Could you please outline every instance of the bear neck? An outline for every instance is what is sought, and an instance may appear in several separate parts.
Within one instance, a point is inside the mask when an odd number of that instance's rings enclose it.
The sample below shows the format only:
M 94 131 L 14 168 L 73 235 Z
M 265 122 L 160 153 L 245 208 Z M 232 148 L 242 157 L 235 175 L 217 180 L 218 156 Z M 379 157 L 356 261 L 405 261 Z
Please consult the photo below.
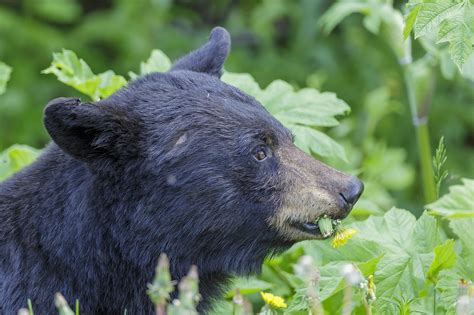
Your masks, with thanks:
M 98 286 L 97 279 L 108 281 L 120 278 L 124 286 L 145 294 L 146 284 L 151 282 L 159 253 L 165 252 L 170 258 L 170 268 L 173 278 L 178 280 L 185 276 L 192 264 L 197 265 L 199 273 L 203 307 L 220 294 L 231 276 L 258 273 L 264 260 L 269 254 L 286 249 L 290 244 L 273 244 L 274 235 L 259 236 L 259 233 L 251 233 L 252 239 L 244 237 L 252 231 L 236 231 L 231 239 L 219 239 L 219 234 L 186 232 L 186 226 L 179 226 L 172 209 L 166 207 L 161 198 L 148 200 L 148 204 L 137 196 L 137 187 L 140 192 L 146 179 L 127 177 L 122 174 L 108 175 L 104 178 L 100 177 L 82 162 L 76 160 L 62 152 L 56 145 L 51 144 L 36 162 L 0 185 L 0 198 L 12 199 L 18 212 L 13 224 L 5 229 L 14 230 L 23 246 L 40 253 L 59 268 L 65 268 L 80 276 L 82 282 L 90 281 L 90 286 Z M 133 211 L 140 212 L 148 209 L 160 211 L 158 220 L 153 227 L 142 231 L 137 226 L 138 222 L 148 218 L 135 216 Z M 2 218 L 2 213 L 6 214 L 8 209 L 2 211 L 0 204 L 0 220 L 8 222 L 7 218 Z M 21 200 L 31 200 L 27 205 Z

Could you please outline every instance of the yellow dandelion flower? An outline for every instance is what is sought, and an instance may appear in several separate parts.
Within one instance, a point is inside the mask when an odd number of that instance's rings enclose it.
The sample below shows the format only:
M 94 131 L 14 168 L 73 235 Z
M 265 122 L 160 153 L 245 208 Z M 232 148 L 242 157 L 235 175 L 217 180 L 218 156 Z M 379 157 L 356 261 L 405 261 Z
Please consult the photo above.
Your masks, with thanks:
M 338 229 L 331 243 L 333 248 L 337 248 L 346 244 L 348 240 L 352 238 L 357 232 L 358 231 L 353 228 L 342 228 Z
M 262 297 L 266 304 L 278 308 L 287 308 L 287 305 L 282 297 L 274 295 L 270 293 L 262 292 L 260 292 Z

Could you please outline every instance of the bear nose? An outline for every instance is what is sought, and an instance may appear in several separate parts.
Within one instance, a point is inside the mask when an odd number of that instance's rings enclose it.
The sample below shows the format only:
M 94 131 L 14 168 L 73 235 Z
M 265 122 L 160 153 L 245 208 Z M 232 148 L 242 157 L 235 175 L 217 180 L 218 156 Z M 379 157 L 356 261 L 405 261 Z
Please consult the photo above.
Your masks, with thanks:
M 357 177 L 353 176 L 349 179 L 349 184 L 348 184 L 346 189 L 340 193 L 340 195 L 344 201 L 346 206 L 347 210 L 351 210 L 353 206 L 358 200 L 362 193 L 364 189 L 364 185 L 363 184 Z

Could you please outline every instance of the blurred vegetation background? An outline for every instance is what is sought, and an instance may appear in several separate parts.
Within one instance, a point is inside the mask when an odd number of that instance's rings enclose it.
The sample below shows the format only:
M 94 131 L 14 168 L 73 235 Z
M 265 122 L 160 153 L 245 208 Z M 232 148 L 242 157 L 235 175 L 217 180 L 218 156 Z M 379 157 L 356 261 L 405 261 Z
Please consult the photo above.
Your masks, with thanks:
M 359 173 L 365 181 L 367 198 L 362 200 L 359 208 L 370 213 L 386 210 L 395 204 L 420 213 L 424 204 L 415 134 L 407 101 L 401 66 L 387 42 L 367 30 L 360 15 L 350 15 L 329 34 L 324 33 L 320 18 L 334 2 L 330 0 L 267 1 L 235 0 L 137 0 L 133 1 L 121 0 L 0 0 L 0 60 L 13 68 L 6 93 L 0 96 L 0 151 L 15 143 L 26 144 L 42 149 L 49 140 L 42 123 L 42 110 L 48 101 L 59 96 L 81 96 L 77 91 L 57 81 L 55 76 L 40 74 L 52 61 L 52 53 L 65 48 L 73 50 L 90 65 L 95 74 L 112 68 L 116 73 L 126 76 L 129 71 L 138 72 L 140 62 L 147 59 L 152 49 L 158 48 L 174 59 L 203 43 L 214 25 L 225 26 L 232 35 L 232 52 L 226 64 L 226 70 L 234 72 L 249 72 L 264 87 L 275 79 L 283 79 L 298 88 L 309 86 L 324 91 L 332 91 L 351 106 L 352 112 L 341 120 L 341 125 L 325 130 L 346 148 L 348 161 L 328 160 L 329 164 Z M 429 108 L 429 126 L 432 152 L 443 135 L 448 153 L 447 168 L 451 174 L 443 190 L 461 177 L 474 178 L 474 86 L 472 81 L 445 67 L 436 64 L 428 69 L 421 67 L 417 75 L 423 76 L 424 102 Z M 415 41 L 412 54 L 416 58 L 424 55 L 427 49 Z M 394 7 L 404 11 L 404 1 L 394 1 Z

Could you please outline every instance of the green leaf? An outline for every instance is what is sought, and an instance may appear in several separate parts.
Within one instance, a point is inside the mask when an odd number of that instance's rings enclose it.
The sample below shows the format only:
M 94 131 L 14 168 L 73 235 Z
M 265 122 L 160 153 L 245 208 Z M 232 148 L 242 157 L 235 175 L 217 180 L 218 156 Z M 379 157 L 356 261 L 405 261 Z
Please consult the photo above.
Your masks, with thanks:
M 474 180 L 465 178 L 466 179 L 462 179 L 463 185 L 454 185 L 449 188 L 449 193 L 443 196 L 436 201 L 425 206 L 429 211 L 430 214 L 451 218 L 474 217 Z
M 321 132 L 309 127 L 297 125 L 289 125 L 288 128 L 292 131 L 295 136 L 295 144 L 301 149 L 309 154 L 314 153 L 326 157 L 338 157 L 344 161 L 348 161 L 343 147 L 328 136 Z
M 154 72 L 164 72 L 168 71 L 171 67 L 171 62 L 168 56 L 162 51 L 158 49 L 156 49 L 152 51 L 151 55 L 147 61 L 140 64 L 140 74 L 142 75 Z
M 448 17 L 454 15 L 463 7 L 463 3 L 459 3 L 455 1 L 451 0 L 431 0 L 423 3 L 421 8 L 418 13 L 415 23 L 414 28 L 415 34 L 415 38 L 425 35 L 429 32 L 433 30 L 440 25 L 443 20 Z
M 226 294 L 224 298 L 229 299 L 233 298 L 236 293 L 236 290 L 239 290 L 242 295 L 254 294 L 259 292 L 269 290 L 275 286 L 271 283 L 258 279 L 254 277 L 249 277 L 247 278 L 238 278 L 234 279 L 231 285 L 233 287 Z
M 376 258 L 380 258 L 383 254 L 381 246 L 376 242 L 358 238 L 357 233 L 356 236 L 345 245 L 337 249 L 332 247 L 329 240 L 321 241 L 311 241 L 303 242 L 302 246 L 304 247 L 305 253 L 314 257 L 319 261 L 319 264 L 323 265 L 328 263 L 337 261 L 361 263 L 369 261 Z
M 382 312 L 394 312 L 395 306 L 391 301 L 397 300 L 408 300 L 416 298 L 424 288 L 427 274 L 434 258 L 433 250 L 437 243 L 438 232 L 435 219 L 424 213 L 417 222 L 415 218 L 409 211 L 393 208 L 382 217 L 371 217 L 365 221 L 353 223 L 353 227 L 360 231 L 355 237 L 379 243 L 385 254 L 378 263 L 375 273 L 375 282 L 377 286 L 377 299 L 374 305 Z
M 407 16 L 406 15 L 406 20 L 405 25 L 403 31 L 403 35 L 404 39 L 407 39 L 409 36 L 412 30 L 417 17 L 420 10 L 422 6 L 423 5 L 419 4 L 415 6 L 414 6 Z
M 456 254 L 454 250 L 455 241 L 449 238 L 444 244 L 436 246 L 434 249 L 435 256 L 428 271 L 428 275 L 427 276 L 430 281 L 436 284 L 438 280 L 438 275 L 441 270 L 448 269 L 454 266 L 456 259 Z
M 9 66 L 2 62 L 0 62 L 0 95 L 4 93 L 6 89 L 6 85 L 10 78 L 11 73 L 12 69 Z
M 126 80 L 121 76 L 117 75 L 111 70 L 105 72 L 98 75 L 95 75 L 85 61 L 78 58 L 74 52 L 69 50 L 63 49 L 61 53 L 53 53 L 53 60 L 50 67 L 42 71 L 42 73 L 49 74 L 53 74 L 62 82 L 89 96 L 91 99 L 96 100 L 107 97 L 119 89 L 126 84 Z
M 449 225 L 453 231 L 459 238 L 462 245 L 462 250 L 460 254 L 466 261 L 470 262 L 470 269 L 467 269 L 466 274 L 470 274 L 470 278 L 474 280 L 474 233 L 471 232 L 474 226 L 474 218 L 466 218 L 458 219 L 460 218 L 450 219 Z
M 32 163 L 36 159 L 40 152 L 40 151 L 31 147 L 24 145 L 14 145 L 0 153 L 0 181 L 10 176 L 24 167 Z
M 260 95 L 261 91 L 260 87 L 253 77 L 249 74 L 245 73 L 236 73 L 226 72 L 222 75 L 221 80 L 238 88 L 250 95 L 256 97 L 254 96 Z
M 330 7 L 327 11 L 321 18 L 321 23 L 324 27 L 324 31 L 327 35 L 329 33 L 348 16 L 354 13 L 361 13 L 366 12 L 370 10 L 370 6 L 366 3 L 352 1 L 354 2 L 340 2 L 336 3 Z
M 453 268 L 441 270 L 438 277 L 439 279 L 436 285 L 436 289 L 439 297 L 440 305 L 444 310 L 444 314 L 456 315 L 456 304 L 458 299 L 460 288 L 460 282 L 472 282 L 474 279 L 474 260 L 465 259 L 461 257 L 457 257 L 456 263 Z M 454 219 L 457 221 L 462 221 L 467 219 Z M 472 247 L 472 242 L 470 246 Z
M 292 131 L 295 137 L 295 144 L 309 154 L 314 153 L 326 157 L 336 157 L 344 161 L 347 161 L 344 148 L 324 133 L 314 128 L 317 127 L 331 127 L 339 124 L 335 116 L 343 115 L 350 111 L 350 107 L 342 100 L 337 98 L 335 94 L 327 92 L 322 93 L 312 88 L 305 88 L 297 91 L 287 82 L 280 80 L 276 80 L 270 83 L 265 89 L 261 89 L 252 76 L 245 74 L 238 74 L 225 72 L 222 78 L 223 81 L 240 89 L 254 97 L 265 106 L 266 109 L 288 128 Z
M 382 217 L 371 217 L 365 221 L 353 223 L 353 227 L 359 231 L 356 237 L 373 241 L 383 246 L 386 251 L 396 253 L 400 253 L 400 250 L 405 251 L 405 246 L 410 243 L 411 237 L 416 224 L 416 218 L 409 212 L 405 210 L 393 208 Z M 379 232 L 383 230 L 383 234 Z

